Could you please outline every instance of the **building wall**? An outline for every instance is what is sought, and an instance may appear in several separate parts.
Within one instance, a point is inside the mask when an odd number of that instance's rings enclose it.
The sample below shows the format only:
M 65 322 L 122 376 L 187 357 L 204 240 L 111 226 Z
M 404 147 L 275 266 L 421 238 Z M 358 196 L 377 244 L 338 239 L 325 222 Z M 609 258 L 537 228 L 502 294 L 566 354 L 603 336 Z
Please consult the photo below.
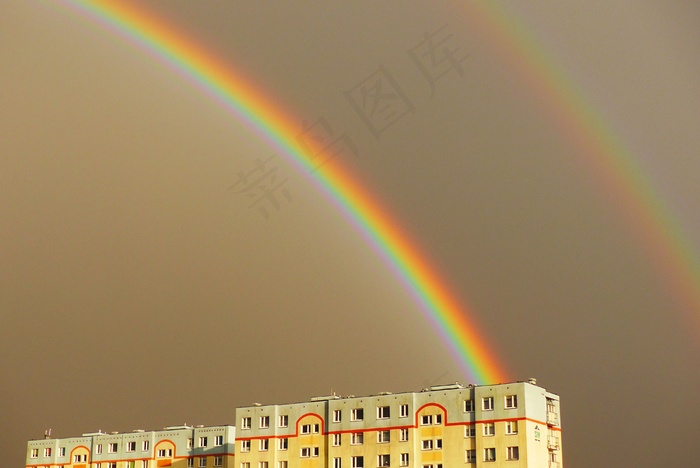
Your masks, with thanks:
M 219 426 L 200 428 L 182 426 L 167 428 L 161 431 L 136 431 L 128 433 L 112 434 L 99 433 L 85 434 L 79 438 L 53 439 L 30 441 L 27 447 L 26 468 L 157 468 L 162 467 L 185 468 L 189 467 L 204 468 L 225 468 L 234 467 L 235 428 L 231 426 Z
M 158 468 L 168 466 L 177 468 L 372 468 L 383 466 L 417 468 L 489 467 L 494 468 L 563 468 L 561 453 L 561 423 L 559 397 L 530 382 L 518 382 L 495 385 L 463 387 L 459 385 L 437 386 L 418 392 L 392 394 L 386 393 L 363 397 L 319 397 L 307 402 L 279 405 L 256 405 L 236 408 L 235 426 L 196 427 L 178 426 L 148 432 L 140 431 L 118 434 L 85 434 L 78 438 L 38 440 L 28 442 L 26 468 Z

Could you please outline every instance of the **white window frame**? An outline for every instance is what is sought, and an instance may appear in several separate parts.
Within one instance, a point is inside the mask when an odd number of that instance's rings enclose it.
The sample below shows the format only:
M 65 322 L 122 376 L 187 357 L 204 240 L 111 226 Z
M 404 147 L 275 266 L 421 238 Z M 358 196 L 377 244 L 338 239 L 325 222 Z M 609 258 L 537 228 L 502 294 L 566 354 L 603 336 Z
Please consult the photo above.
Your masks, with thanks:
M 390 455 L 388 454 L 378 454 L 377 461 L 377 466 L 380 467 L 390 467 Z
M 351 459 L 351 468 L 364 468 L 364 457 L 362 456 L 352 456 Z
M 342 411 L 340 410 L 333 410 L 333 417 L 332 422 L 337 423 L 341 422 L 342 420 Z
M 401 404 L 399 408 L 399 417 L 404 418 L 409 416 L 409 408 L 408 404 Z
M 432 450 L 433 450 L 433 440 L 431 439 L 425 439 L 421 441 L 421 450 L 425 451 Z
M 465 463 L 476 463 L 476 449 L 469 449 L 465 451 Z
M 506 449 L 506 460 L 519 460 L 519 447 L 517 446 L 508 446 Z
M 422 415 L 421 418 L 421 425 L 425 426 L 426 425 L 432 425 L 433 417 L 432 415 Z
M 251 450 L 251 440 L 241 440 L 241 452 L 250 452 Z
M 505 433 L 508 435 L 514 435 L 518 433 L 518 421 L 516 420 L 514 421 L 506 421 L 505 426 Z
M 37 448 L 32 448 L 30 454 L 30 458 L 38 458 L 39 454 L 39 449 Z
M 118 443 L 108 443 L 108 453 L 117 453 L 118 451 Z
M 194 458 L 188 458 L 187 461 L 187 467 L 190 468 L 194 468 Z
M 495 423 L 493 422 L 483 423 L 483 428 L 482 435 L 486 437 L 496 436 L 495 435 Z
M 337 446 L 341 446 L 342 442 L 342 435 L 339 433 L 335 434 L 333 434 L 332 446 L 339 447 Z
M 463 412 L 467 413 L 475 411 L 475 407 L 474 402 L 472 399 L 465 399 L 464 402 L 464 407 Z
M 409 430 L 406 428 L 401 428 L 399 434 L 399 441 L 402 442 L 407 442 L 409 439 Z
M 219 467 L 223 466 L 223 456 L 218 455 L 220 456 L 214 456 L 214 467 Z
M 486 397 L 482 398 L 482 410 L 485 411 L 490 411 L 494 410 L 494 398 L 492 397 Z
M 203 448 L 208 446 L 208 437 L 204 436 L 200 436 L 198 440 L 198 446 L 199 448 Z
M 66 455 L 66 447 L 59 447 L 58 452 L 58 456 L 61 457 L 65 457 Z
M 377 419 L 389 419 L 390 417 L 390 406 L 381 406 L 377 407 Z
M 264 451 L 268 451 L 269 449 L 269 439 L 260 439 L 259 442 L 259 451 L 263 452 Z
M 404 467 L 409 466 L 409 453 L 401 453 L 400 456 L 400 462 L 399 466 Z
M 476 425 L 473 424 L 465 426 L 465 438 L 475 438 L 476 436 Z
M 339 457 L 335 457 L 333 460 L 333 468 L 342 468 L 342 459 Z
M 252 425 L 252 418 L 250 417 L 242 417 L 241 420 L 241 429 L 246 430 L 250 430 Z
M 357 421 L 363 421 L 364 419 L 364 408 L 353 408 L 351 411 L 351 418 L 350 420 L 354 422 Z
M 136 450 L 136 441 L 127 441 L 126 446 L 126 452 L 135 452 Z
M 288 461 L 286 460 L 281 460 L 280 462 L 279 460 L 277 464 L 278 468 L 288 468 Z
M 207 457 L 199 457 L 198 467 L 201 468 L 206 468 L 207 464 Z
M 494 447 L 487 447 L 489 448 L 484 448 L 484 461 L 487 462 L 495 462 L 496 460 L 496 448 Z
M 381 430 L 377 432 L 377 443 L 390 443 L 391 434 L 391 430 Z
M 215 446 L 222 446 L 224 442 L 224 436 L 222 435 L 216 435 L 215 438 Z
M 103 450 L 103 446 L 102 444 L 98 444 L 96 447 L 95 453 L 98 454 L 102 454 Z
M 280 415 L 279 418 L 278 423 L 279 428 L 288 427 L 289 416 L 287 415 Z
M 506 395 L 504 398 L 504 408 L 507 409 L 516 409 L 518 405 L 517 399 L 517 395 Z
M 437 425 L 441 425 L 442 423 L 442 414 L 435 414 L 434 417 L 434 424 Z
M 350 444 L 353 445 L 363 445 L 364 441 L 364 433 L 362 432 L 353 432 L 351 435 L 351 440 Z
M 148 440 L 144 440 L 142 443 L 142 451 L 148 451 L 150 448 L 150 441 Z
M 300 430 L 300 434 L 305 435 L 311 434 L 311 424 L 302 424 Z
M 44 448 L 43 456 L 46 457 L 50 457 L 52 452 L 52 448 L 48 447 L 46 448 Z
M 285 437 L 286 438 L 282 438 L 278 439 L 278 449 L 281 450 L 288 450 L 288 447 L 289 439 Z
M 270 424 L 270 417 L 268 416 L 261 416 L 259 419 L 259 428 L 261 429 L 265 429 L 269 428 Z

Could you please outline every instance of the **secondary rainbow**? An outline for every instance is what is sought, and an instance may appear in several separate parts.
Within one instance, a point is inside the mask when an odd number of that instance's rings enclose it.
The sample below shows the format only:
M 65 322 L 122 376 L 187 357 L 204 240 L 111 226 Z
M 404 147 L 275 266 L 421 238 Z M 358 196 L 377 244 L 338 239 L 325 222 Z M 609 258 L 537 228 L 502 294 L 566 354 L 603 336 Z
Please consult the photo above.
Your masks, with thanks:
M 485 43 L 491 45 L 519 82 L 527 85 L 554 127 L 567 139 L 600 183 L 608 198 L 617 205 L 620 216 L 624 217 L 631 233 L 643 247 L 658 270 L 670 294 L 685 314 L 693 329 L 700 327 L 700 256 L 678 221 L 624 143 L 593 108 L 590 101 L 568 76 L 561 70 L 529 31 L 504 9 L 500 2 L 463 2 L 456 6 L 471 28 L 486 39 Z
M 418 303 L 428 320 L 433 324 L 468 377 L 476 383 L 496 383 L 508 381 L 506 372 L 486 343 L 471 317 L 472 313 L 465 305 L 458 302 L 437 273 L 407 234 L 354 175 L 335 158 L 311 174 L 314 162 L 295 141 L 297 131 L 294 119 L 230 65 L 201 47 L 192 39 L 143 8 L 126 3 L 108 0 L 94 1 L 62 0 L 64 4 L 125 37 L 164 62 L 224 106 L 283 155 L 330 198 L 388 265 Z

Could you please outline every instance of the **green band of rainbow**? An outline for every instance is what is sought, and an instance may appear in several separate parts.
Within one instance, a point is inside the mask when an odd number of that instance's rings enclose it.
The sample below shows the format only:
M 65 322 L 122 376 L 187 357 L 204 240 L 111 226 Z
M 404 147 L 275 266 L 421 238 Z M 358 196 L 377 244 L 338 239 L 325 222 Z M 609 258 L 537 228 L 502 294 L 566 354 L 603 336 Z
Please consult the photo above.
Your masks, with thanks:
M 504 369 L 486 343 L 470 317 L 472 313 L 455 299 L 439 276 L 405 233 L 351 171 L 335 159 L 310 175 L 314 162 L 297 144 L 295 138 L 298 131 L 293 119 L 228 64 L 206 51 L 185 35 L 143 9 L 124 2 L 63 0 L 65 4 L 125 36 L 167 63 L 217 100 L 255 130 L 323 191 L 372 245 L 419 303 L 428 320 L 433 324 L 468 377 L 476 383 L 499 383 L 507 380 Z
M 695 247 L 670 209 L 622 140 L 593 108 L 591 102 L 546 52 L 529 31 L 504 9 L 502 2 L 473 1 L 460 3 L 457 7 L 471 28 L 498 52 L 503 62 L 511 69 L 516 80 L 526 84 L 559 134 L 568 139 L 584 163 L 595 176 L 608 197 L 615 205 L 629 227 L 630 233 L 645 250 L 660 274 L 670 295 L 677 303 L 695 331 L 700 330 L 700 257 Z

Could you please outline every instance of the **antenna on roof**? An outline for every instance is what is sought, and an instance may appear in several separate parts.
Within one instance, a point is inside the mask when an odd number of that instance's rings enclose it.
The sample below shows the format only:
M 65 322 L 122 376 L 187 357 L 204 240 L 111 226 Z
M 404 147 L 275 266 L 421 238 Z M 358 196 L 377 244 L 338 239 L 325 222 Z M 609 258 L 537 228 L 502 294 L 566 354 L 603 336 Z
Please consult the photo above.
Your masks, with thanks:
M 51 437 L 51 433 L 52 429 L 49 428 L 49 429 L 44 432 L 44 439 L 49 439 Z

